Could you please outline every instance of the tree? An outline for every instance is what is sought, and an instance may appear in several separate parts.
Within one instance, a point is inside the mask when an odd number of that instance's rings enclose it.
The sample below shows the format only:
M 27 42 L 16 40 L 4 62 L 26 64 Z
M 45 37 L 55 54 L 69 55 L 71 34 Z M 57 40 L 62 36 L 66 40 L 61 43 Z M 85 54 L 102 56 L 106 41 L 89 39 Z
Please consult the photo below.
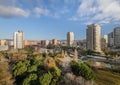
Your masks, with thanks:
M 86 50 L 82 50 L 81 53 L 81 55 L 86 56 L 87 55 L 87 51 Z
M 33 85 L 30 83 L 33 83 L 31 82 L 37 80 L 37 75 L 35 74 L 30 74 L 29 76 L 25 78 L 22 84 L 23 85 Z
M 34 59 L 39 61 L 43 59 L 43 55 L 41 54 L 37 54 L 34 58 Z
M 27 67 L 26 64 L 21 61 L 20 61 L 16 64 L 18 65 L 14 65 L 13 68 L 12 67 L 14 77 L 16 77 L 23 74 L 23 73 L 27 71 Z
M 13 85 L 14 79 L 13 81 L 12 76 L 9 71 L 8 66 L 9 66 L 8 63 L 4 62 L 0 62 L 0 85 Z
M 71 61 L 70 63 L 72 71 L 76 76 L 81 76 L 87 80 L 94 80 L 95 76 L 94 73 L 91 68 L 87 66 L 87 65 L 83 63 L 79 63 L 75 61 Z
M 42 55 L 43 57 L 47 57 L 47 53 L 43 53 Z
M 29 53 L 33 53 L 34 49 L 32 46 L 27 46 L 23 49 Z
M 56 66 L 52 68 L 51 67 L 50 71 L 53 76 L 51 83 L 51 85 L 56 85 L 56 84 L 59 79 L 61 75 L 61 70 Z
M 37 70 L 37 66 L 35 65 L 31 65 L 33 66 L 29 66 L 27 72 L 36 72 Z
M 3 56 L 2 52 L 1 54 L 0 52 L 0 61 Z
M 41 76 L 40 75 L 39 81 L 40 85 L 50 85 L 50 83 L 53 77 L 51 73 L 49 72 L 47 73 L 46 73 Z
M 93 55 L 91 54 L 96 53 L 95 51 L 91 50 L 87 50 L 87 54 L 89 55 Z
M 13 65 L 12 69 L 13 71 L 13 75 L 16 80 L 15 83 L 18 85 L 56 85 L 60 78 L 61 74 L 61 70 L 56 66 L 56 62 L 55 61 L 52 57 L 48 57 L 42 58 L 42 59 L 37 56 L 39 55 L 32 55 L 32 57 L 27 60 L 22 61 L 18 61 L 17 63 Z M 41 58 L 41 55 L 40 56 Z
M 63 49 L 61 52 L 61 56 L 64 57 L 65 53 L 65 51 Z
M 105 54 L 105 55 L 109 55 L 110 49 L 108 48 L 104 48 L 103 51 Z
M 47 70 L 48 70 L 53 67 L 56 66 L 54 59 L 51 57 L 46 57 L 44 61 L 44 65 Z

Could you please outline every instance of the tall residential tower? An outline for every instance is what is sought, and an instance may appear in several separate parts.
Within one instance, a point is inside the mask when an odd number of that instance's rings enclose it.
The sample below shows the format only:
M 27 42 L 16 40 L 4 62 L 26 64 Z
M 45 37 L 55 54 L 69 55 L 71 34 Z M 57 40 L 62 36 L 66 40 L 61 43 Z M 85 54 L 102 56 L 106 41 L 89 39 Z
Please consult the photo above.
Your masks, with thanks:
M 116 47 L 120 47 L 120 27 L 116 27 L 115 29 L 114 27 L 114 46 Z
M 74 33 L 72 32 L 68 32 L 67 35 L 67 44 L 69 47 L 73 47 L 72 46 L 74 42 Z
M 101 52 L 101 29 L 100 25 L 96 24 L 90 24 L 92 25 L 88 25 L 87 32 L 87 49 L 89 50 L 93 50 L 97 52 Z
M 20 48 L 18 49 L 20 49 L 24 47 L 24 35 L 23 31 L 17 31 L 19 32 L 14 32 L 14 49 Z

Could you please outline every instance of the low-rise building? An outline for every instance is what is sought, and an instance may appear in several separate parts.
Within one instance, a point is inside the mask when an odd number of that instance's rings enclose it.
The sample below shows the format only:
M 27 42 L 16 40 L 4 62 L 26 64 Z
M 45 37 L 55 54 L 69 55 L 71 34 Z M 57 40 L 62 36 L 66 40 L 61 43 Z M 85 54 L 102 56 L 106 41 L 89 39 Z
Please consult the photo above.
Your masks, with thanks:
M 37 46 L 39 42 L 38 41 L 26 40 L 24 42 L 24 46 Z
M 0 44 L 1 46 L 5 46 L 6 44 L 6 40 L 0 40 Z
M 7 51 L 9 49 L 8 45 L 7 45 L 2 46 L 1 44 L 0 49 L 0 51 Z
M 52 45 L 58 45 L 58 40 L 57 39 L 53 39 L 52 41 Z

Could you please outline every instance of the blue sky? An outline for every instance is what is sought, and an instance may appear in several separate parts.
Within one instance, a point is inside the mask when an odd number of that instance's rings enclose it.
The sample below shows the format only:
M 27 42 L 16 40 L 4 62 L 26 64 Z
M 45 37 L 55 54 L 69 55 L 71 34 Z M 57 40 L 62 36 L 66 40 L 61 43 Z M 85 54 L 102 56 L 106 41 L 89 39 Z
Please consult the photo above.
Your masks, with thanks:
M 72 31 L 75 33 L 75 39 L 78 40 L 85 39 L 86 37 L 86 31 L 87 25 L 94 23 L 97 23 L 101 25 L 102 35 L 106 34 L 112 31 L 113 29 L 114 28 L 120 26 L 120 1 L 118 0 L 0 0 L 0 39 L 4 39 L 8 38 L 12 39 L 13 37 L 13 32 L 20 30 L 23 30 L 25 35 L 25 39 L 35 40 L 52 39 L 54 38 L 59 39 L 66 39 L 66 36 L 67 32 Z

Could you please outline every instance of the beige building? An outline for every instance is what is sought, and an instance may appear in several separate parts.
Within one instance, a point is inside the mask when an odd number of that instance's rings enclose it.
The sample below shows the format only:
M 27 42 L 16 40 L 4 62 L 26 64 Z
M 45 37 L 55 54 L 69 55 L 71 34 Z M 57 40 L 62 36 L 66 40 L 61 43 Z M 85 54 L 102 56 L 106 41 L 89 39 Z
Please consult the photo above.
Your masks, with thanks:
M 67 35 L 67 45 L 70 47 L 72 47 L 74 43 L 74 33 L 72 32 L 68 32 Z
M 101 29 L 100 25 L 96 24 L 90 24 L 92 25 L 88 25 L 87 32 L 87 49 L 89 50 L 93 50 L 97 52 L 101 52 Z
M 19 32 L 14 32 L 14 49 L 20 48 L 18 49 L 20 49 L 24 47 L 24 35 L 23 31 L 17 31 Z
M 6 45 L 11 46 L 15 45 L 14 44 L 14 43 L 13 39 L 7 39 L 6 41 Z
M 45 46 L 48 46 L 49 44 L 49 40 L 45 40 L 44 43 Z
M 52 45 L 58 45 L 58 40 L 57 39 L 53 39 L 52 41 Z
M 26 40 L 24 42 L 24 46 L 37 46 L 39 42 L 38 41 Z
M 41 40 L 41 46 L 44 47 L 48 46 L 50 42 L 48 41 L 50 40 Z
M 0 44 L 1 46 L 5 46 L 6 44 L 6 40 L 0 40 Z

